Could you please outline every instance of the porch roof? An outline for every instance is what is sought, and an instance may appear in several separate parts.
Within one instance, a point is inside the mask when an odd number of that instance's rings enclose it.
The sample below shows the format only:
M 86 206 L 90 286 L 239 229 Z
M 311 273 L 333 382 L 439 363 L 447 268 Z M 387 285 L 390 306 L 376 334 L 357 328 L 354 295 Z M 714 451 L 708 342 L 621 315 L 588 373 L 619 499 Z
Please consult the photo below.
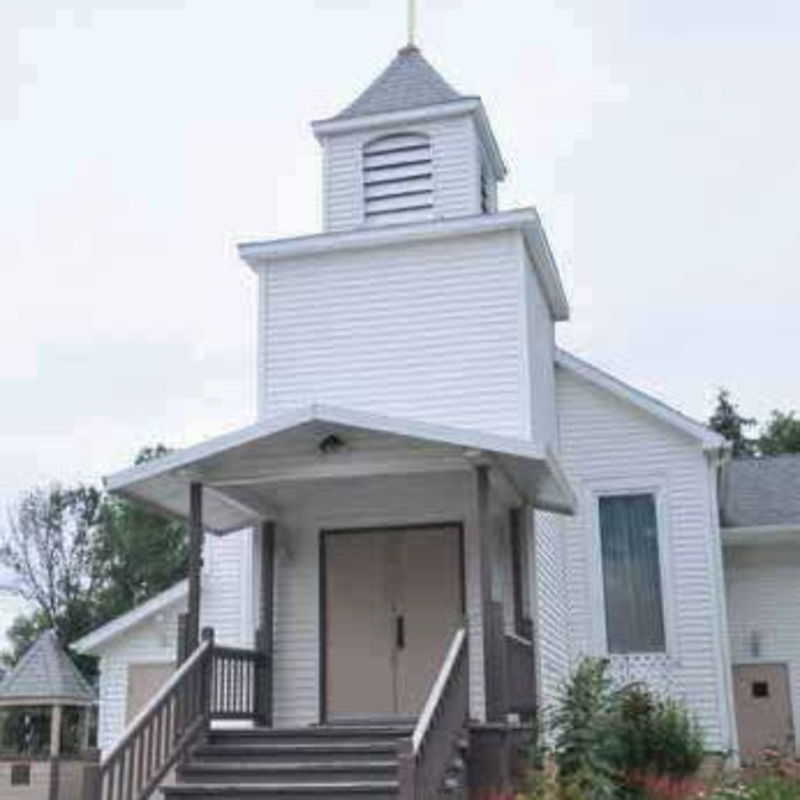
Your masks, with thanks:
M 203 519 L 206 529 L 221 534 L 249 526 L 262 520 L 279 518 L 281 511 L 270 502 L 270 488 L 301 481 L 460 471 L 482 463 L 490 465 L 507 479 L 521 499 L 540 509 L 571 515 L 576 509 L 576 498 L 557 460 L 551 451 L 527 440 L 324 405 L 313 405 L 265 420 L 105 478 L 107 489 L 167 514 L 186 519 L 189 513 L 189 483 L 203 483 Z

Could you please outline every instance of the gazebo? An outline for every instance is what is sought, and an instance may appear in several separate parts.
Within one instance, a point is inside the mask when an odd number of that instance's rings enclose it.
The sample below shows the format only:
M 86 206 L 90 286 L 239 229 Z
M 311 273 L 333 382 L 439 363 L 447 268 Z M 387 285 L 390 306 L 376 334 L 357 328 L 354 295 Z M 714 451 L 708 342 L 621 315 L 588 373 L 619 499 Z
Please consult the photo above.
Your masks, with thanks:
M 96 702 L 95 693 L 80 673 L 61 645 L 54 630 L 42 634 L 17 664 L 0 682 L 0 800 L 17 800 L 24 797 L 33 800 L 76 800 L 81 796 L 85 761 L 91 758 L 88 747 L 91 714 Z

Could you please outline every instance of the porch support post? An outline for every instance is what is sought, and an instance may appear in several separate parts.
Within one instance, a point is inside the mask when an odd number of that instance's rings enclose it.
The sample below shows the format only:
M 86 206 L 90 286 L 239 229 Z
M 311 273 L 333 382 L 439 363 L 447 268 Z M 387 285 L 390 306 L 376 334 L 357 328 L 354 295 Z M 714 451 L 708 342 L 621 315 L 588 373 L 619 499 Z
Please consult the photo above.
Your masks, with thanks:
M 203 493 L 203 485 L 198 482 L 191 482 L 190 487 L 189 530 L 189 560 L 188 569 L 189 573 L 188 602 L 188 610 L 186 630 L 186 644 L 187 656 L 195 651 L 199 645 L 200 639 L 200 602 L 203 537 L 202 503 Z
M 274 634 L 274 596 L 275 574 L 275 522 L 269 521 L 262 524 L 261 538 L 262 550 L 260 605 L 260 625 L 257 646 L 263 655 L 264 666 L 259 684 L 260 712 L 262 725 L 271 726 L 273 714 L 273 656 Z
M 498 672 L 498 647 L 497 612 L 492 599 L 492 542 L 490 508 L 490 479 L 488 466 L 482 464 L 475 466 L 475 485 L 476 523 L 479 540 L 480 576 L 480 592 L 483 640 L 484 684 L 487 722 L 501 719 L 503 712 L 501 698 L 501 677 Z

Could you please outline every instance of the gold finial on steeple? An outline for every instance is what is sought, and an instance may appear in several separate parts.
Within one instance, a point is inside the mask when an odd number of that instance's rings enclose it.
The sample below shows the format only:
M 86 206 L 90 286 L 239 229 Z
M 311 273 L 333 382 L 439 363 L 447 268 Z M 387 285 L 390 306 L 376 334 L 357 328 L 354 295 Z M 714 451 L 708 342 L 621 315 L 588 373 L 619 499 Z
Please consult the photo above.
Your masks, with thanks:
M 408 38 L 407 47 L 415 47 L 416 29 L 416 0 L 408 0 Z

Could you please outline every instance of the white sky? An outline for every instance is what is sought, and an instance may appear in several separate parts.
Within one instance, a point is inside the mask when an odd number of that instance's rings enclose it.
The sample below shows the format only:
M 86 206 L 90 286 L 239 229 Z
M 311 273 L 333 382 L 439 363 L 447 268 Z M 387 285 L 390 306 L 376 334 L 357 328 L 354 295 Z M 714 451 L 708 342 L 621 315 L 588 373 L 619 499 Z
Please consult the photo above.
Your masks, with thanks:
M 308 123 L 338 112 L 385 67 L 405 38 L 405 0 L 186 0 L 4 0 L 0 13 L 0 503 L 37 482 L 91 480 L 127 464 L 140 446 L 158 441 L 181 446 L 250 421 L 254 412 L 255 297 L 253 277 L 235 255 L 236 241 L 313 232 L 319 229 L 319 157 Z M 559 326 L 560 343 L 695 416 L 706 417 L 717 386 L 728 386 L 746 411 L 764 418 L 772 407 L 800 407 L 800 373 L 797 369 L 800 226 L 798 219 L 800 115 L 800 3 L 790 0 L 418 0 L 422 51 L 459 91 L 482 94 L 510 169 L 501 206 L 536 205 L 544 219 L 572 305 L 573 321 Z

